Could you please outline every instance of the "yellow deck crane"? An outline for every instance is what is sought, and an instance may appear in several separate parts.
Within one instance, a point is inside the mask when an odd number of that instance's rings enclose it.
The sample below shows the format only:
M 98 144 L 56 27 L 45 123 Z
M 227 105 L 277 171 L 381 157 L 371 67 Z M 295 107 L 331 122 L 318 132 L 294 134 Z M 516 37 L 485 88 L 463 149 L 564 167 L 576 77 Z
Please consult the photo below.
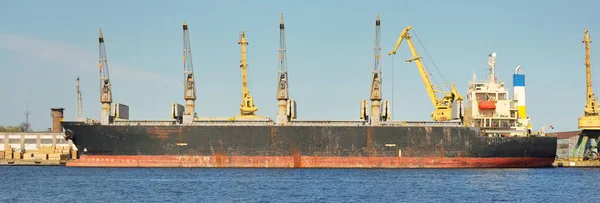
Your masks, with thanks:
M 241 54 L 240 67 L 242 71 L 242 101 L 240 105 L 240 116 L 236 116 L 235 119 L 242 118 L 250 118 L 248 119 L 257 118 L 263 118 L 254 114 L 259 109 L 255 105 L 252 97 L 248 87 L 247 60 L 246 53 L 248 42 L 245 37 L 245 33 L 243 30 L 240 35 L 240 39 L 238 43 L 241 49 Z
M 598 143 L 600 135 L 600 119 L 598 105 L 598 100 L 593 92 L 592 87 L 590 46 L 592 41 L 588 33 L 588 29 L 586 29 L 584 33 L 584 37 L 582 41 L 585 45 L 585 55 L 586 77 L 586 101 L 583 116 L 579 117 L 578 122 L 578 128 L 582 130 L 577 143 L 570 159 L 578 161 L 591 159 L 598 151 Z M 588 140 L 590 141 L 588 147 Z
M 183 117 L 183 123 L 192 123 L 195 117 L 196 119 L 195 104 L 196 97 L 195 80 L 193 70 L 192 56 L 191 49 L 191 45 L 188 27 L 187 22 L 183 22 L 183 52 L 184 74 L 184 99 L 186 100 L 186 104 L 185 111 Z
M 99 58 L 100 80 L 101 93 L 100 98 L 102 111 L 101 112 L 100 123 L 104 125 L 104 124 L 108 124 L 112 122 L 111 111 L 112 96 L 112 92 L 110 80 L 107 60 L 103 34 L 100 27 L 99 36 Z
M 285 27 L 284 22 L 283 15 L 281 12 L 280 17 L 280 22 L 279 26 L 280 30 L 279 53 L 278 73 L 279 79 L 277 91 L 278 108 L 277 123 L 283 125 L 285 125 L 289 121 L 296 118 L 295 101 L 290 99 L 289 98 L 289 89 L 288 85 L 289 81 L 287 67 L 286 43 L 285 36 Z
M 375 25 L 375 36 L 374 40 L 373 61 L 373 66 L 371 84 L 371 91 L 370 96 L 371 104 L 371 108 L 370 117 L 367 108 L 367 101 L 363 100 L 361 103 L 361 119 L 369 119 L 370 123 L 374 124 L 380 121 L 387 121 L 391 119 L 390 114 L 390 108 L 388 100 L 381 102 L 382 98 L 382 81 L 381 58 L 381 49 L 380 45 L 381 31 L 381 23 L 380 16 L 381 15 L 377 14 Z
M 451 117 L 452 109 L 452 104 L 455 102 L 459 102 L 463 100 L 463 98 L 458 92 L 454 84 L 450 84 L 451 88 L 451 92 L 444 92 L 440 90 L 435 89 L 433 84 L 430 81 L 429 76 L 424 67 L 421 61 L 421 58 L 418 54 L 411 40 L 411 36 L 408 32 L 412 29 L 412 26 L 407 26 L 401 33 L 393 50 L 387 54 L 390 55 L 395 55 L 397 50 L 404 39 L 409 45 L 413 58 L 406 60 L 406 62 L 416 62 L 418 69 L 435 110 L 431 115 L 431 118 L 435 121 L 446 121 L 454 119 Z M 438 99 L 436 93 L 440 93 L 439 92 L 443 93 L 443 97 L 439 100 Z

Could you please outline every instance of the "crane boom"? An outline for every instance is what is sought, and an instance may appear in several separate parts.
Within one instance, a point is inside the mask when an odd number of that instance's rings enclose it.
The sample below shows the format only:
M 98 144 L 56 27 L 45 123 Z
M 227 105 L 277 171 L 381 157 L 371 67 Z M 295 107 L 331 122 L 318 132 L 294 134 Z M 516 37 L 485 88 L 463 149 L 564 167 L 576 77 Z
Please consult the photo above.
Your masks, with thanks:
M 240 39 L 238 43 L 241 49 L 241 54 L 240 67 L 242 71 L 242 101 L 240 105 L 240 109 L 241 117 L 256 117 L 255 113 L 258 109 L 254 104 L 254 102 L 248 87 L 247 66 L 248 66 L 247 61 L 246 53 L 248 42 L 245 37 L 245 33 L 243 30 L 240 35 Z
M 100 80 L 101 92 L 100 98 L 102 106 L 101 117 L 100 124 L 109 124 L 112 120 L 110 114 L 111 105 L 112 101 L 112 92 L 109 74 L 108 64 L 107 61 L 105 45 L 102 29 L 100 27 L 99 36 L 99 58 Z
M 377 122 L 381 120 L 381 110 L 382 90 L 381 92 L 382 82 L 381 60 L 380 56 L 381 50 L 380 44 L 381 30 L 380 22 L 381 23 L 379 14 L 377 14 L 375 25 L 374 49 L 373 52 L 373 68 L 372 73 L 371 92 L 370 96 L 371 102 L 371 114 L 370 118 L 371 122 Z
M 412 28 L 412 26 L 407 26 L 401 33 L 399 37 L 393 50 L 388 53 L 388 55 L 395 55 L 397 50 L 401 44 L 404 39 L 408 44 L 413 57 L 413 58 L 406 60 L 406 62 L 416 62 L 419 72 L 421 76 L 426 89 L 429 95 L 431 101 L 435 109 L 431 116 L 433 120 L 438 121 L 443 121 L 451 119 L 451 106 L 454 101 L 458 100 L 462 100 L 462 98 L 452 83 L 451 88 L 452 88 L 451 92 L 445 92 L 435 89 L 429 78 L 429 75 L 426 71 L 422 63 L 421 58 L 417 52 L 415 47 L 411 40 L 412 36 L 408 33 Z M 435 93 L 440 92 L 444 93 L 443 97 L 440 101 Z
M 195 80 L 193 72 L 193 68 L 191 48 L 191 44 L 187 22 L 183 22 L 183 53 L 184 75 L 184 98 L 186 101 L 186 106 L 184 116 L 184 123 L 188 123 L 192 121 L 195 116 L 195 103 L 196 97 Z

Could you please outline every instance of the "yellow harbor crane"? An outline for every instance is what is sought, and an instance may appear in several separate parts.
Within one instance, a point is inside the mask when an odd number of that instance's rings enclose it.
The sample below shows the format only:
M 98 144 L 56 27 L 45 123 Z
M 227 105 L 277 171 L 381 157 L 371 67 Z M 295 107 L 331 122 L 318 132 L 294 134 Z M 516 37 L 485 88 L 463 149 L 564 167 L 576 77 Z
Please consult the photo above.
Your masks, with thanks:
M 248 86 L 247 65 L 248 67 L 246 53 L 248 42 L 245 37 L 245 33 L 243 30 L 240 35 L 240 39 L 238 43 L 241 49 L 241 54 L 240 67 L 242 71 L 242 101 L 240 105 L 240 111 L 241 115 L 235 118 L 260 118 L 260 116 L 256 116 L 255 113 L 258 109 L 255 105 L 253 99 L 249 90 Z
M 592 87 L 590 46 L 592 41 L 588 33 L 588 29 L 586 29 L 584 33 L 584 37 L 582 41 L 585 45 L 585 55 L 586 77 L 586 101 L 583 115 L 578 120 L 578 128 L 582 130 L 577 143 L 570 159 L 578 161 L 586 160 L 594 156 L 592 153 L 598 153 L 598 143 L 600 135 L 600 119 L 598 105 L 598 100 L 593 92 Z M 590 141 L 589 148 L 588 146 L 588 140 Z
M 397 50 L 404 39 L 407 42 L 411 51 L 413 58 L 406 60 L 406 62 L 411 62 L 415 61 L 425 86 L 435 110 L 431 115 L 432 119 L 435 121 L 445 121 L 452 120 L 451 114 L 452 110 L 452 104 L 455 102 L 459 102 L 463 100 L 463 98 L 458 92 L 454 84 L 450 84 L 451 88 L 451 92 L 444 92 L 440 90 L 435 89 L 433 84 L 430 81 L 428 74 L 425 69 L 421 61 L 421 58 L 418 54 L 411 40 L 411 36 L 409 32 L 412 28 L 412 26 L 407 26 L 401 33 L 393 50 L 387 54 L 390 55 L 395 55 Z M 436 93 L 440 92 L 445 94 L 439 101 L 436 94 Z

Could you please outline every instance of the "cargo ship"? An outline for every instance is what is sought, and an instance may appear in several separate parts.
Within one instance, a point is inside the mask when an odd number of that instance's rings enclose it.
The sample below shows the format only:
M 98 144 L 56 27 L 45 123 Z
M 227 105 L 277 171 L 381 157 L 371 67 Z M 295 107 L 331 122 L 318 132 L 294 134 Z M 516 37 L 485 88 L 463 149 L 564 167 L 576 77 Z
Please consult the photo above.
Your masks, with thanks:
M 556 156 L 556 138 L 533 134 L 524 107 L 524 75 L 515 70 L 514 98 L 510 100 L 503 82 L 498 82 L 494 76 L 495 54 L 489 54 L 490 77 L 488 81 L 476 81 L 475 76 L 468 89 L 466 98 L 460 95 L 454 86 L 439 99 L 423 67 L 421 60 L 410 39 L 410 26 L 403 30 L 391 55 L 395 53 L 402 41 L 409 43 L 410 48 L 434 107 L 431 121 L 392 120 L 389 100 L 382 100 L 380 29 L 381 21 L 378 14 L 375 24 L 375 43 L 370 100 L 361 100 L 360 119 L 319 121 L 297 119 L 295 100 L 289 98 L 285 29 L 282 13 L 279 26 L 280 37 L 277 97 L 279 110 L 275 120 L 257 114 L 258 109 L 247 87 L 246 38 L 242 31 L 239 42 L 241 51 L 240 67 L 242 74 L 242 98 L 239 115 L 227 118 L 201 118 L 195 112 L 195 85 L 188 25 L 183 23 L 184 97 L 186 106 L 174 103 L 171 107 L 171 120 L 130 120 L 127 105 L 112 102 L 112 96 L 102 29 L 99 38 L 102 115 L 99 120 L 87 119 L 83 121 L 62 121 L 66 139 L 72 140 L 79 152 L 79 159 L 68 162 L 66 166 L 79 167 L 228 167 L 251 168 L 467 168 L 550 167 Z

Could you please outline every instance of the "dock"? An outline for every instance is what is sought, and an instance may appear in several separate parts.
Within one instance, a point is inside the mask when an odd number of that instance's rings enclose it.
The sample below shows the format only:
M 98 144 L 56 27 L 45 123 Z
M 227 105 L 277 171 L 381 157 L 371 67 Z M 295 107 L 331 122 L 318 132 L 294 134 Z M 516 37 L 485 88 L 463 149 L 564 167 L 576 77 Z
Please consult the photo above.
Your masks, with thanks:
M 69 160 L 77 158 L 77 151 L 71 141 L 68 141 L 63 138 L 64 133 L 56 132 L 0 132 L 0 166 L 5 165 L 43 165 L 47 166 L 54 165 L 64 165 Z
M 562 167 L 581 168 L 596 168 L 600 167 L 600 160 L 591 160 L 581 161 L 563 160 L 557 160 L 551 165 L 554 167 Z

